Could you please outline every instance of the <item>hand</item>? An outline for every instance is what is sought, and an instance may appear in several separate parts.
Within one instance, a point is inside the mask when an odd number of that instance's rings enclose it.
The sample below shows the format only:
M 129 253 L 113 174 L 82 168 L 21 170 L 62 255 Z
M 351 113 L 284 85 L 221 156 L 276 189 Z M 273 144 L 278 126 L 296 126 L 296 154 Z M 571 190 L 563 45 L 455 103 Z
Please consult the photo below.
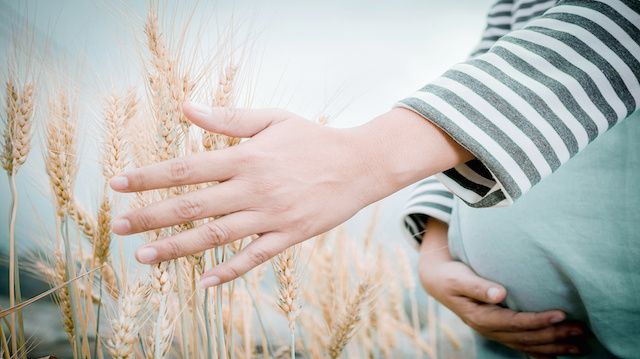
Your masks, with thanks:
M 555 310 L 544 312 L 516 312 L 499 306 L 507 294 L 505 288 L 500 285 L 479 277 L 467 266 L 461 262 L 452 259 L 447 248 L 447 225 L 435 219 L 429 219 L 421 248 L 419 267 L 419 274 L 423 286 L 428 293 L 459 316 L 463 321 L 482 336 L 516 350 L 527 353 L 537 358 L 545 358 L 560 355 L 574 355 L 583 353 L 581 343 L 585 337 L 585 328 L 578 323 L 564 322 L 566 316 L 563 312 Z
M 408 110 L 396 109 L 367 125 L 352 129 L 337 129 L 320 126 L 283 110 L 233 110 L 217 109 L 185 103 L 184 113 L 194 124 L 213 132 L 250 139 L 232 148 L 193 155 L 127 171 L 111 180 L 110 185 L 115 191 L 130 192 L 212 182 L 222 182 L 210 187 L 157 202 L 114 219 L 112 227 L 114 233 L 122 235 L 137 233 L 205 218 L 218 218 L 191 230 L 147 244 L 135 253 L 140 262 L 150 264 L 196 253 L 255 234 L 261 235 L 241 251 L 203 276 L 202 284 L 210 287 L 236 278 L 290 246 L 329 230 L 350 218 L 360 209 L 431 173 L 439 172 L 469 158 L 469 154 L 429 122 Z M 407 161 L 415 152 L 421 155 L 413 161 Z M 431 153 L 434 157 L 430 161 L 424 153 Z

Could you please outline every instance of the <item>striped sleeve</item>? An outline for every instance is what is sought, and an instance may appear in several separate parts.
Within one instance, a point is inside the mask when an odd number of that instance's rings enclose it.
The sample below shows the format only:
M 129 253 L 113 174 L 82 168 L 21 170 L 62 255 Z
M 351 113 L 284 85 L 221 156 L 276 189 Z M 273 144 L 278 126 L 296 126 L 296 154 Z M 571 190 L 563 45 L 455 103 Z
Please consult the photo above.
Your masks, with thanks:
M 492 6 L 487 15 L 487 25 L 478 44 L 471 53 L 471 57 L 487 52 L 497 40 L 511 31 L 511 22 L 512 16 L 513 0 L 500 0 Z
M 640 2 L 632 0 L 604 0 L 600 1 L 561 1 L 524 26 L 501 37 L 486 52 L 453 67 L 439 78 L 399 103 L 433 122 L 475 155 L 476 159 L 445 171 L 437 175 L 441 182 L 472 207 L 485 207 L 509 205 L 612 127 L 636 110 L 640 101 Z
M 412 246 L 419 247 L 425 232 L 426 224 L 429 218 L 434 218 L 449 224 L 453 205 L 453 193 L 439 181 L 436 177 L 432 176 L 418 183 L 400 216 L 401 222 L 401 229 L 404 236 Z M 490 9 L 487 15 L 487 24 L 479 42 L 472 51 L 470 58 L 487 52 L 498 39 L 510 31 L 512 15 L 513 0 L 498 0 Z
M 430 177 L 418 183 L 405 207 L 401 215 L 402 223 L 402 228 L 405 236 L 413 246 L 420 246 L 424 233 L 424 229 L 429 218 L 434 218 L 449 224 L 453 203 L 453 194 L 434 177 Z

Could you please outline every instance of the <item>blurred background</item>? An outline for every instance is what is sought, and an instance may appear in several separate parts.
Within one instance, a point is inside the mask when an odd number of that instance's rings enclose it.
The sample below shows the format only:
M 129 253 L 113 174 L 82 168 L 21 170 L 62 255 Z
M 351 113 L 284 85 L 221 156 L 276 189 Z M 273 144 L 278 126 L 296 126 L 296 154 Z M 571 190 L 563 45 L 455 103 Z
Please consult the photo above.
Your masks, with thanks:
M 254 107 L 282 107 L 312 119 L 325 114 L 331 126 L 348 127 L 359 125 L 388 110 L 396 102 L 444 72 L 454 63 L 464 60 L 479 39 L 491 0 L 462 0 L 451 2 L 428 0 L 398 0 L 394 1 L 338 0 L 308 1 L 283 0 L 261 1 L 220 1 L 180 1 L 184 8 L 193 8 L 199 14 L 194 19 L 210 19 L 208 24 L 195 24 L 202 29 L 220 29 L 231 22 L 240 29 L 238 39 L 250 50 L 245 60 L 252 94 L 250 104 Z M 81 140 L 82 157 L 77 189 L 79 198 L 92 210 L 97 207 L 101 183 L 97 179 L 98 131 L 91 132 L 100 114 L 99 99 L 94 103 L 84 98 L 98 98 L 118 84 L 137 81 L 136 75 L 140 68 L 140 56 L 135 56 L 137 39 L 131 33 L 140 33 L 147 5 L 147 1 L 86 1 L 76 0 L 44 1 L 18 1 L 0 0 L 0 64 L 4 67 L 9 57 L 13 31 L 27 24 L 34 32 L 34 45 L 47 49 L 36 63 L 54 58 L 56 64 L 76 72 L 68 75 L 74 78 L 82 92 L 80 126 L 88 130 Z M 42 124 L 37 124 L 34 146 L 27 162 L 18 174 L 18 192 L 23 193 L 18 214 L 17 236 L 20 250 L 25 252 L 47 239 L 48 230 L 53 222 L 53 212 L 42 157 Z M 416 255 L 403 238 L 398 214 L 412 189 L 408 188 L 380 202 L 380 215 L 374 238 L 391 247 L 407 247 L 415 264 Z M 48 346 L 64 336 L 57 328 L 59 320 L 56 313 L 46 307 L 46 303 L 39 303 L 26 311 L 25 317 L 39 318 L 31 333 L 40 344 L 34 354 L 51 352 Z M 6 259 L 8 244 L 7 221 L 10 208 L 9 186 L 4 170 L 0 175 L 0 256 Z M 372 212 L 370 207 L 347 223 L 347 230 L 355 236 L 364 231 Z M 34 279 L 26 277 L 22 281 L 24 298 L 34 295 L 49 287 Z M 2 260 L 0 291 L 4 294 L 8 289 L 6 260 Z M 141 242 L 136 238 L 123 241 L 131 249 Z M 461 337 L 468 345 L 469 337 L 457 323 Z M 216 37 L 203 36 L 208 42 Z M 125 259 L 135 265 L 131 257 Z

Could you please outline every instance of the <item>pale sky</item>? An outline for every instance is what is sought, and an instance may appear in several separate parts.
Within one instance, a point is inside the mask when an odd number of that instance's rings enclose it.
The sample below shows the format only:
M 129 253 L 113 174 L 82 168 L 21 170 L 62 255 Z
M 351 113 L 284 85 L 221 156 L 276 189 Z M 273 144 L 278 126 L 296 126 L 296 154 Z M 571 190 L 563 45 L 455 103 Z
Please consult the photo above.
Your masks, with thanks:
M 196 25 L 213 33 L 231 18 L 250 34 L 252 49 L 249 64 L 254 94 L 252 105 L 256 107 L 283 107 L 309 118 L 325 113 L 333 117 L 331 126 L 348 127 L 363 123 L 392 107 L 394 103 L 435 78 L 456 62 L 464 60 L 479 38 L 484 25 L 484 16 L 492 0 L 436 1 L 432 0 L 358 1 L 325 0 L 321 1 L 274 0 L 269 1 L 199 1 L 196 18 L 210 17 L 210 21 Z M 131 32 L 141 37 L 141 20 L 145 14 L 146 1 L 93 1 L 75 0 L 53 1 L 18 1 L 0 0 L 0 73 L 4 75 L 9 43 L 11 24 L 22 21 L 27 16 L 41 42 L 49 44 L 56 62 L 70 64 L 82 84 L 80 98 L 86 118 L 96 117 L 100 112 L 90 104 L 114 87 L 126 87 L 123 83 L 135 81 L 140 62 Z M 18 217 L 18 238 L 39 236 L 39 229 L 50 226 L 53 220 L 42 156 L 41 138 L 37 138 L 29 159 L 18 175 L 18 188 L 23 195 Z M 95 138 L 90 135 L 82 139 L 82 165 L 76 193 L 88 207 L 95 210 L 101 186 L 96 167 Z M 378 237 L 391 243 L 401 243 L 397 212 L 409 193 L 405 190 L 385 200 Z M 0 175 L 0 243 L 6 248 L 9 193 L 5 172 Z M 350 226 L 353 233 L 362 226 L 363 216 L 358 216 Z M 94 120 L 89 119 L 80 126 L 95 133 Z M 180 1 L 185 8 L 192 8 L 191 1 Z

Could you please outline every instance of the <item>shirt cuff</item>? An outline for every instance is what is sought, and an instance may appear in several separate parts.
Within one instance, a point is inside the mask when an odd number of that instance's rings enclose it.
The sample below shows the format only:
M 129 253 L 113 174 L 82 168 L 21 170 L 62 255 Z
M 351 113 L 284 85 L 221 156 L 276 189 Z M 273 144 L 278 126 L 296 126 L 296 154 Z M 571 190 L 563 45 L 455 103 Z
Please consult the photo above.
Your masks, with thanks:
M 418 183 L 410 198 L 400 216 L 400 223 L 403 236 L 415 249 L 419 248 L 423 238 L 427 222 L 432 217 L 448 224 L 450 220 L 453 204 L 453 194 L 439 181 L 434 177 L 430 177 Z

